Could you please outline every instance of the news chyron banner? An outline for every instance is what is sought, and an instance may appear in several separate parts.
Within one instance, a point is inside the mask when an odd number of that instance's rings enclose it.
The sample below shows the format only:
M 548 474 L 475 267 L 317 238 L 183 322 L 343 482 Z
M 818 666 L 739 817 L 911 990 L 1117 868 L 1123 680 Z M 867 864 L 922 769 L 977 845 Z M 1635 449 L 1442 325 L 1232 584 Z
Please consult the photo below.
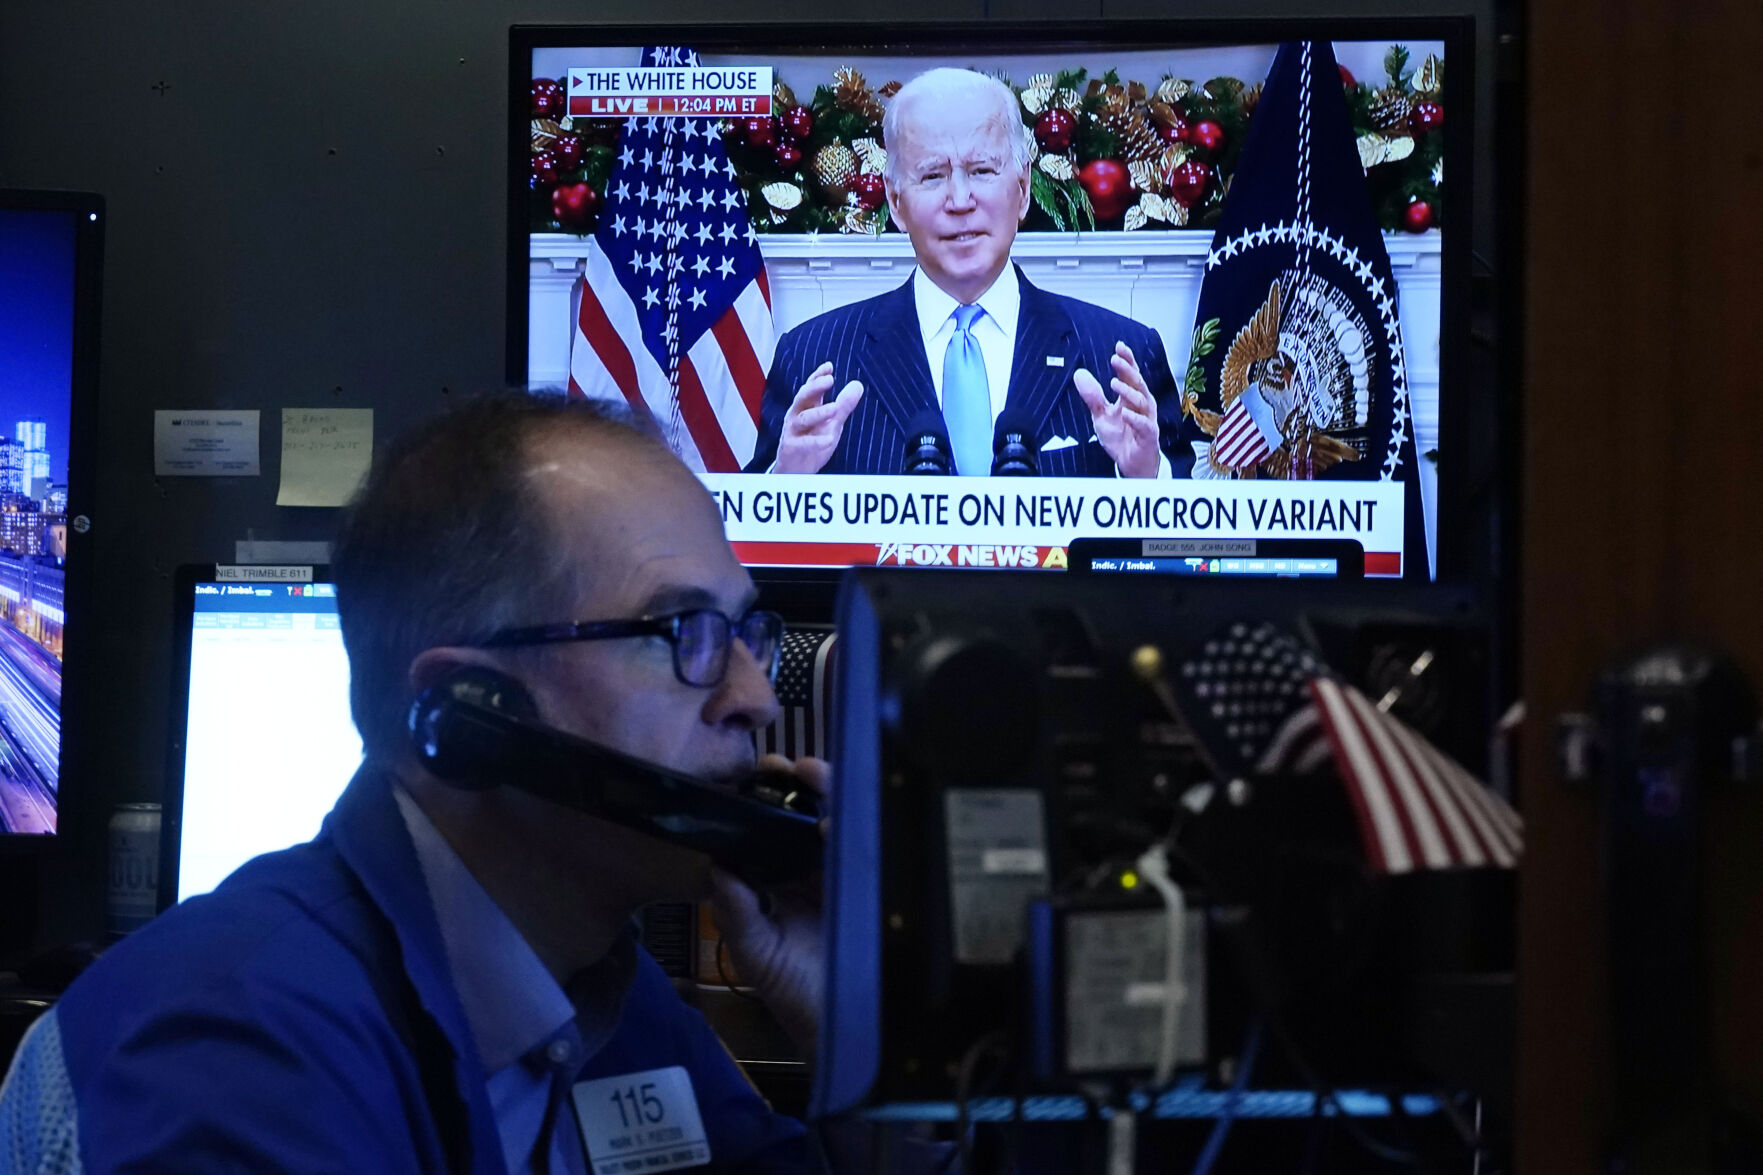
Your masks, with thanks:
M 866 565 L 1065 568 L 1067 547 L 1074 538 L 1133 538 L 1160 537 L 1354 540 L 1364 548 L 1366 575 L 1398 574 L 1403 524 L 1402 487 L 1388 483 L 1292 485 L 1080 478 L 946 478 L 705 475 L 738 556 L 746 563 L 800 567 Z
M 571 117 L 691 116 L 724 118 L 767 116 L 771 114 L 772 72 L 771 66 L 708 68 L 691 63 L 620 68 L 571 68 L 567 76 L 567 111 Z M 695 61 L 694 55 L 678 54 L 672 59 L 677 62 Z
M 993 57 L 856 45 L 779 54 L 669 46 L 534 49 L 528 384 L 631 405 L 710 489 L 742 561 L 771 566 L 923 565 L 1061 568 L 1074 539 L 1348 539 L 1363 548 L 1367 576 L 1428 576 L 1436 498 L 1429 459 L 1437 445 L 1443 45 L 1346 44 L 1004 47 Z M 1000 80 L 1032 149 L 1007 215 L 955 234 L 912 218 L 979 221 L 991 215 L 984 199 L 936 209 L 893 190 L 889 150 L 907 151 L 915 94 L 946 110 L 979 102 L 952 69 Z M 970 388 L 974 370 L 990 385 L 994 463 L 976 475 L 956 458 L 945 413 L 950 387 Z M 990 249 L 1000 270 L 991 288 L 964 304 L 936 283 Z M 1123 398 L 1109 387 L 1116 343 L 1141 394 Z M 897 101 L 903 143 L 887 144 L 883 124 Z M 996 120 L 976 116 L 970 148 L 998 131 Z M 951 367 L 963 329 L 978 353 Z

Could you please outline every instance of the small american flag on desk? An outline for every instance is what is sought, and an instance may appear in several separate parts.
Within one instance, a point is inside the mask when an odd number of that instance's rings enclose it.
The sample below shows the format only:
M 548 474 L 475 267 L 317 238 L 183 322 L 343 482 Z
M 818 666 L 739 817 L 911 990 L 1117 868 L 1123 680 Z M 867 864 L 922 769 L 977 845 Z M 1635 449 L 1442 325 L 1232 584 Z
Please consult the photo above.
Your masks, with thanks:
M 715 118 L 645 117 L 625 120 L 585 273 L 579 313 L 571 350 L 570 395 L 623 400 L 652 417 L 671 447 L 695 470 L 737 473 L 755 448 L 760 400 L 776 343 L 763 261 Z M 642 65 L 660 67 L 698 64 L 695 51 L 676 47 L 645 48 Z
M 1522 821 L 1510 805 L 1399 720 L 1382 711 L 1355 688 L 1337 679 L 1297 638 L 1271 623 L 1244 621 L 1223 626 L 1177 665 L 1174 686 L 1183 716 L 1223 771 L 1238 775 L 1318 776 L 1332 766 L 1348 795 L 1367 860 L 1374 872 L 1391 874 L 1463 867 L 1514 868 L 1522 848 Z
M 776 753 L 792 759 L 807 756 L 831 759 L 829 713 L 834 680 L 836 640 L 830 629 L 791 629 L 787 631 L 782 644 L 775 690 L 782 709 L 779 719 L 759 733 L 758 742 L 761 753 Z

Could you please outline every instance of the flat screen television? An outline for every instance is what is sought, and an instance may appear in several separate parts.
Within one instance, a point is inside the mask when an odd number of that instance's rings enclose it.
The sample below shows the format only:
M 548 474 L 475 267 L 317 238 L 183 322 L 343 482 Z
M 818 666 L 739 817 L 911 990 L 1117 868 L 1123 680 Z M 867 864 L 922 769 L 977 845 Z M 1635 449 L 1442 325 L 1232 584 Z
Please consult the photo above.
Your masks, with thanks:
M 77 775 L 77 744 L 90 711 L 71 700 L 83 686 L 79 674 L 89 622 L 86 591 L 91 499 L 104 210 L 103 198 L 92 194 L 0 189 L 0 850 L 51 842 L 60 825 L 62 782 Z
M 1072 540 L 1346 540 L 1363 550 L 1365 576 L 1421 581 L 1484 576 L 1492 552 L 1457 520 L 1467 480 L 1439 460 L 1479 427 L 1466 371 L 1472 25 L 1468 18 L 1274 19 L 1045 25 L 833 26 L 516 26 L 510 35 L 508 378 L 529 387 L 626 401 L 649 418 L 718 498 L 736 553 L 754 568 L 830 568 L 861 564 L 1063 568 Z M 1108 390 L 1111 343 L 1125 342 L 1154 409 Z M 992 107 L 945 75 L 913 81 L 942 67 L 981 71 L 1009 89 Z M 965 330 L 990 366 L 950 368 L 949 342 Z M 977 299 L 968 280 L 1002 247 L 1011 262 Z M 970 301 L 985 311 L 965 329 L 949 309 Z M 950 110 L 996 112 L 953 125 Z M 1087 400 L 1079 372 L 1103 374 Z M 984 474 L 945 481 L 921 473 Z
M 159 870 L 161 907 L 207 892 L 251 857 L 310 840 L 360 764 L 363 748 L 349 711 L 349 670 L 327 567 L 218 567 L 212 564 L 181 567 L 177 573 L 172 722 Z

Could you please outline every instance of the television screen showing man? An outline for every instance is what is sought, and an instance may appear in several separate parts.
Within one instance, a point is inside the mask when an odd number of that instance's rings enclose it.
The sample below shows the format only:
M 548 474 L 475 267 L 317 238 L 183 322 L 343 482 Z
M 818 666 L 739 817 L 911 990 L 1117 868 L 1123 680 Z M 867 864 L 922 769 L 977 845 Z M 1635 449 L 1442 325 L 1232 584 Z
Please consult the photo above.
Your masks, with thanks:
M 514 174 L 530 164 L 509 206 L 526 288 L 511 340 L 510 368 L 530 385 L 631 404 L 712 491 L 738 559 L 750 566 L 824 568 L 878 564 L 1063 568 L 1074 539 L 1315 540 L 1358 543 L 1368 576 L 1429 575 L 1436 533 L 1442 331 L 1443 42 L 1178 43 L 1131 35 L 1057 43 L 1025 34 L 993 44 L 758 41 L 721 33 L 644 47 L 536 27 L 516 32 L 517 49 L 530 48 L 532 91 L 514 98 Z M 1311 278 L 1363 291 L 1350 312 Z M 1257 331 L 1245 330 L 1277 282 L 1283 295 Z

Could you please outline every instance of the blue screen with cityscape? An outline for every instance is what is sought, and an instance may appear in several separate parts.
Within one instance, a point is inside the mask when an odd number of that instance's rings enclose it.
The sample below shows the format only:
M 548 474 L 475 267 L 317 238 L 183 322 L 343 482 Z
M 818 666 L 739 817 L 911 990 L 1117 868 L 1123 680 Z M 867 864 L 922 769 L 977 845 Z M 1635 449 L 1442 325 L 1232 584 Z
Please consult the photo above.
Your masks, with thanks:
M 0 832 L 43 835 L 56 831 L 60 751 L 60 710 L 67 502 L 67 458 L 72 389 L 77 214 L 70 212 L 0 210 L 0 499 Z

